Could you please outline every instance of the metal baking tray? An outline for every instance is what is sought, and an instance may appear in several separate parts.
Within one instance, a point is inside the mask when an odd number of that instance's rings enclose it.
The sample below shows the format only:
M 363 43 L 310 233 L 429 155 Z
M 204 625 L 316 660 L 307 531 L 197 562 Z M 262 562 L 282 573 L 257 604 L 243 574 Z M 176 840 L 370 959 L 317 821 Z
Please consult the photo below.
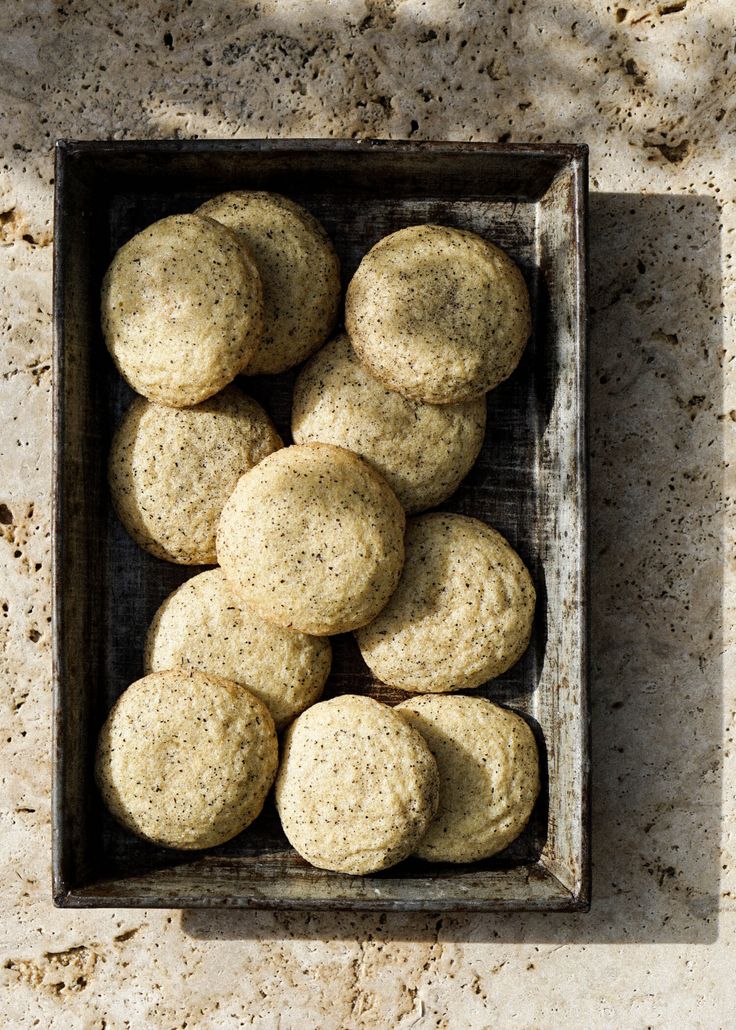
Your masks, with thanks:
M 54 277 L 54 578 L 53 897 L 58 906 L 230 907 L 450 911 L 586 909 L 589 903 L 589 793 L 587 653 L 586 264 L 587 147 L 574 145 L 511 145 L 357 140 L 252 140 L 244 141 L 58 142 L 57 147 Z M 200 853 L 166 851 L 135 838 L 110 819 L 98 796 L 91 776 L 96 735 L 115 698 L 142 673 L 142 645 L 147 625 L 164 596 L 198 570 L 169 564 L 145 554 L 128 538 L 112 512 L 105 476 L 110 434 L 133 395 L 115 371 L 100 334 L 99 295 L 102 276 L 117 247 L 149 223 L 171 213 L 191 210 L 209 196 L 234 188 L 279 191 L 303 204 L 324 223 L 340 254 L 345 284 L 365 252 L 383 235 L 409 224 L 432 222 L 470 229 L 503 246 L 521 266 L 531 292 L 534 334 L 514 376 L 488 395 L 488 431 L 476 468 L 442 509 L 475 515 L 499 529 L 527 561 L 537 586 L 538 604 L 532 642 L 522 662 L 478 692 L 524 713 L 537 733 L 543 762 L 543 791 L 525 833 L 501 855 L 472 865 L 432 865 L 411 859 L 378 875 L 354 877 L 315 870 L 295 854 L 282 834 L 271 798 L 257 821 L 231 843 Z M 365 692 L 392 702 L 402 695 L 374 683 L 350 636 L 334 638 L 334 663 L 327 693 Z M 292 375 L 245 380 L 243 386 L 264 404 L 287 439 Z

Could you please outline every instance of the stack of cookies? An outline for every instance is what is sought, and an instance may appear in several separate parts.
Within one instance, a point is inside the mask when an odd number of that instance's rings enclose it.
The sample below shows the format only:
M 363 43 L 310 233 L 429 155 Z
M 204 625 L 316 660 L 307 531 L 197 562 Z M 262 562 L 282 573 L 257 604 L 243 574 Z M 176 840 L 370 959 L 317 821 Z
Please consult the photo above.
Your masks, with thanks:
M 108 475 L 115 509 L 131 538 L 159 560 L 216 567 L 190 578 L 160 605 L 143 644 L 145 675 L 121 695 L 99 735 L 96 782 L 111 812 L 129 830 L 164 847 L 208 848 L 241 833 L 260 812 L 272 784 L 284 832 L 298 853 L 319 868 L 355 874 L 375 873 L 413 854 L 429 861 L 470 862 L 498 853 L 525 828 L 540 788 L 535 736 L 521 716 L 477 696 L 453 693 L 478 687 L 512 667 L 529 645 L 535 602 L 534 585 L 521 559 L 497 530 L 474 518 L 433 510 L 455 491 L 479 455 L 485 431 L 485 394 L 515 370 L 531 330 L 529 300 L 522 273 L 502 250 L 471 232 L 431 225 L 407 227 L 383 239 L 366 254 L 345 293 L 345 331 L 334 334 L 341 299 L 339 262 L 328 236 L 311 214 L 283 196 L 239 191 L 211 199 L 194 213 L 164 218 L 133 238 L 116 254 L 102 285 L 104 339 L 121 375 L 138 394 L 114 434 Z M 394 708 L 365 696 L 345 695 L 319 702 L 331 668 L 330 635 L 352 632 L 374 678 L 406 692 L 409 698 Z M 265 410 L 233 383 L 237 375 L 282 374 L 306 360 L 294 384 L 291 445 L 286 447 Z

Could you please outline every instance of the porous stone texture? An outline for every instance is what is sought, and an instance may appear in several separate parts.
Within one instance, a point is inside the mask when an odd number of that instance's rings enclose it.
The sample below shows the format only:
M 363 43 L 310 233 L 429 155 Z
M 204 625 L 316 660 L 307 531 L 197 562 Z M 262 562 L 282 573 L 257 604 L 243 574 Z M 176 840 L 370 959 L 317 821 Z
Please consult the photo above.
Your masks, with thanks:
M 207 4 L 18 1 L 0 6 L 0 408 L 4 419 L 0 445 L 0 683 L 2 724 L 0 1006 L 3 1026 L 77 1028 L 319 1028 L 657 1027 L 719 1028 L 732 1024 L 736 994 L 732 963 L 736 908 L 733 714 L 736 707 L 734 526 L 736 130 L 732 0 L 575 1 L 483 0 L 213 1 Z M 421 139 L 585 141 L 591 146 L 591 554 L 593 742 L 593 908 L 589 915 L 407 916 L 54 910 L 50 900 L 50 460 L 51 252 L 54 138 L 369 136 Z

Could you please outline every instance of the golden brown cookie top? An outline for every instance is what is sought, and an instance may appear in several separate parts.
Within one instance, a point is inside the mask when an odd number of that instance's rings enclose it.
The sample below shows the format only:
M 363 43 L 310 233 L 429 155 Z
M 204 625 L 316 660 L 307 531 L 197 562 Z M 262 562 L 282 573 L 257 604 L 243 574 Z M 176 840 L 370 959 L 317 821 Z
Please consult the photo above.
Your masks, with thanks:
M 528 289 L 516 264 L 502 250 L 474 233 L 444 226 L 418 225 L 397 231 L 378 242 L 363 259 L 347 290 L 344 322 L 359 357 L 382 383 L 406 396 L 434 403 L 451 403 L 480 396 L 511 375 L 520 358 L 532 329 Z
M 364 874 L 383 869 L 407 857 L 421 840 L 437 808 L 438 780 L 436 764 L 423 738 L 389 707 L 365 696 L 344 695 L 314 706 L 298 717 L 287 732 L 276 787 L 276 801 L 283 828 L 290 842 L 303 857 L 320 868 L 355 874 Z
M 139 546 L 162 559 L 183 564 L 212 564 L 216 563 L 215 534 L 221 510 L 242 474 L 283 444 L 264 408 L 232 385 L 215 396 L 195 406 L 179 410 L 136 398 L 124 415 L 111 446 L 108 473 L 114 505 L 123 525 Z
M 385 605 L 398 582 L 404 558 L 404 511 L 382 476 L 350 451 L 324 443 L 288 447 L 271 455 L 241 478 L 222 512 L 217 535 L 217 556 L 226 576 L 243 603 L 279 626 L 319 635 L 343 632 L 371 621 Z
M 475 461 L 483 441 L 486 419 L 485 397 L 455 404 L 439 405 L 413 400 L 387 388 L 358 360 L 346 334 L 341 334 L 318 351 L 301 372 L 294 387 L 292 414 L 292 432 L 296 443 L 325 442 L 349 448 L 381 472 L 407 511 L 419 511 L 440 504 L 454 492 Z
M 522 656 L 530 640 L 536 593 L 530 575 L 520 557 L 496 530 L 476 518 L 440 512 L 422 515 L 408 521 L 406 537 L 406 560 L 399 586 L 380 615 L 356 634 L 361 653 L 373 673 L 384 682 L 413 692 L 440 692 L 476 687 L 507 670 Z
M 151 674 L 133 683 L 116 702 L 100 733 L 96 757 L 96 779 L 107 806 L 121 824 L 143 838 L 168 848 L 195 849 L 221 844 L 243 830 L 258 815 L 275 776 L 278 759 L 278 746 L 273 720 L 264 704 L 243 688 L 227 680 L 195 671 L 181 669 Z
M 537 745 L 530 726 L 518 715 L 481 697 L 425 695 L 405 701 L 394 709 L 425 739 L 437 762 L 440 780 L 439 803 L 437 814 L 416 850 L 416 854 L 431 861 L 470 862 L 489 857 L 507 847 L 522 831 L 528 820 L 539 792 L 539 763 Z
M 334 326 L 340 302 L 340 271 L 338 258 L 324 228 L 306 209 L 281 195 L 258 191 L 234 191 L 214 197 L 199 208 L 197 213 L 211 218 L 233 230 L 253 254 L 263 285 L 264 307 L 263 339 L 261 345 L 245 369 L 246 374 L 279 373 L 302 361 L 324 342 Z
M 165 670 L 183 666 L 222 676 L 245 687 L 266 704 L 279 729 L 319 698 L 330 669 L 332 648 L 326 639 L 282 629 L 268 622 L 241 604 L 219 568 L 203 572 L 184 583 L 166 598 L 154 617 L 147 636 L 144 662 L 146 672 Z
M 106 344 L 121 374 L 133 389 L 154 401 L 176 407 L 190 406 L 212 396 L 229 383 L 251 361 L 262 339 L 262 283 L 251 253 L 237 236 L 218 222 L 195 214 L 173 215 L 154 223 L 125 243 L 115 256 L 102 282 L 102 326 Z

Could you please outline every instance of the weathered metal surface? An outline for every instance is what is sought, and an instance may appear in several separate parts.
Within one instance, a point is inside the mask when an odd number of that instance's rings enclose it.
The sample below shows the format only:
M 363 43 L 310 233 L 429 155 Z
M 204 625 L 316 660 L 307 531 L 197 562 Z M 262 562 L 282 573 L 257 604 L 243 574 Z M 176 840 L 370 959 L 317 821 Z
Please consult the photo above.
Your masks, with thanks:
M 223 906 L 418 910 L 585 909 L 589 894 L 586 501 L 585 251 L 587 156 L 585 147 L 292 140 L 215 142 L 61 143 L 57 149 L 55 275 L 54 898 L 58 905 Z M 519 262 L 528 281 L 534 312 L 534 336 L 516 373 L 488 397 L 488 432 L 476 467 L 443 509 L 477 515 L 502 531 L 527 560 L 537 585 L 539 601 L 532 644 L 520 664 L 479 692 L 525 713 L 537 732 L 544 758 L 544 792 L 526 832 L 501 856 L 468 867 L 432 866 L 412 859 L 376 877 L 352 878 L 314 870 L 293 853 L 281 832 L 271 800 L 257 823 L 233 841 L 202 856 L 168 852 L 137 840 L 113 823 L 96 794 L 91 775 L 95 736 L 114 699 L 141 673 L 142 637 L 157 606 L 170 590 L 196 571 L 158 561 L 133 545 L 111 512 L 104 467 L 112 431 L 132 395 L 112 366 L 99 330 L 99 286 L 114 251 L 137 230 L 168 213 L 191 210 L 206 197 L 231 187 L 278 190 L 304 204 L 325 224 L 339 252 L 346 282 L 367 249 L 386 233 L 408 224 L 430 221 L 472 229 L 500 244 Z M 368 692 L 392 702 L 401 695 L 373 682 L 351 637 L 334 638 L 335 661 L 327 693 Z M 287 439 L 292 375 L 246 380 L 243 386 L 262 401 Z

